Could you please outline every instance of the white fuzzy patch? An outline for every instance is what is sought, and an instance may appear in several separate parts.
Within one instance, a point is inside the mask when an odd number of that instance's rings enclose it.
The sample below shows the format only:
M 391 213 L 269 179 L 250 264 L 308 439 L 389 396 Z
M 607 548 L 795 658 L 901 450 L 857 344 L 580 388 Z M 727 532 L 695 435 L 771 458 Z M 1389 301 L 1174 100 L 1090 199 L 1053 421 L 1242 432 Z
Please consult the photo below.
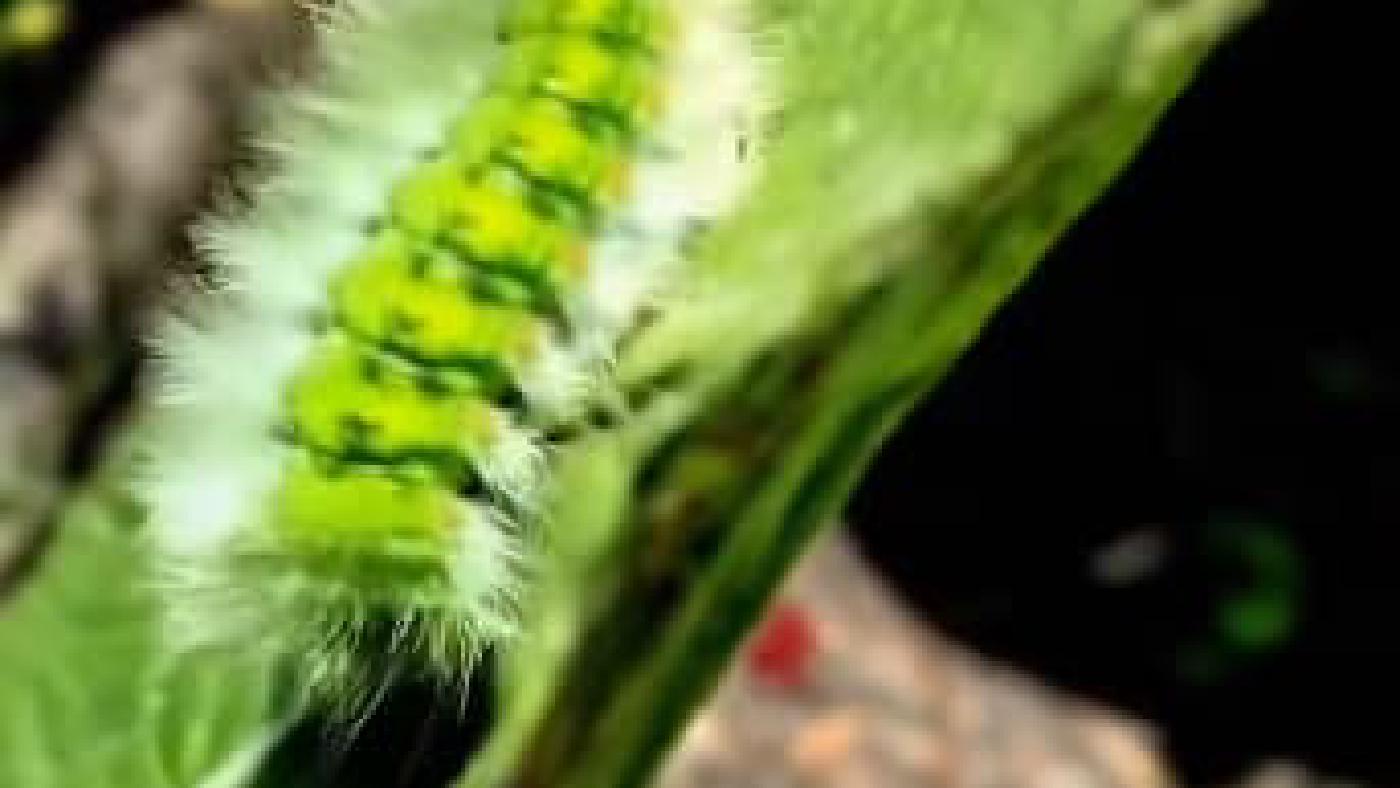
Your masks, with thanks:
M 357 0 L 330 14 L 320 39 L 325 64 L 313 86 L 291 92 L 270 108 L 269 173 L 249 194 L 249 208 L 235 207 L 203 228 L 202 245 L 225 283 L 206 300 L 198 325 L 173 321 L 158 337 L 163 376 L 139 493 L 147 501 L 171 592 L 172 628 L 180 642 L 239 644 L 308 656 L 308 682 L 335 684 L 362 678 L 349 655 L 370 616 L 358 589 L 284 567 L 268 571 L 257 555 L 279 550 L 265 520 L 266 507 L 286 464 L 287 449 L 274 436 L 288 386 L 313 349 L 312 317 L 325 307 L 333 279 L 366 244 L 365 226 L 388 209 L 390 191 L 489 86 L 502 48 L 492 45 L 501 3 L 478 0 Z M 763 105 L 762 75 L 737 0 L 659 0 L 675 16 L 680 41 L 662 70 L 667 109 L 635 165 L 629 199 L 589 251 L 589 278 L 570 304 L 571 340 L 554 339 L 519 375 L 530 413 L 502 414 L 498 439 L 480 467 L 491 500 L 463 501 L 457 548 L 447 559 L 454 593 L 421 597 L 410 587 L 392 601 L 401 610 L 393 641 L 449 673 L 468 667 L 482 646 L 513 632 L 527 552 L 522 527 L 502 511 L 533 512 L 546 478 L 546 454 L 536 429 L 606 391 L 615 346 L 643 309 L 676 286 L 686 235 L 730 208 L 746 184 L 752 166 L 739 155 Z

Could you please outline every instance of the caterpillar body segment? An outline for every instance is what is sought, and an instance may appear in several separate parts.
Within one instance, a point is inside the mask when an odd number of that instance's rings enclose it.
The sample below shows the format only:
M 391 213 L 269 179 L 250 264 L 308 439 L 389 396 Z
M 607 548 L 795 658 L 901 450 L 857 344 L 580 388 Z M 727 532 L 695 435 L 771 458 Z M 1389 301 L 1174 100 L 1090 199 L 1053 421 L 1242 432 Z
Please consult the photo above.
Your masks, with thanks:
M 359 651 L 388 645 L 447 678 L 460 674 L 485 645 L 512 634 L 549 474 L 547 429 L 607 389 L 608 363 L 641 309 L 682 279 L 681 246 L 693 229 L 720 216 L 742 191 L 750 165 L 734 156 L 756 108 L 760 73 L 737 5 L 729 0 L 535 0 L 491 4 L 441 0 L 362 0 L 330 19 L 322 40 L 324 75 L 273 111 L 270 175 L 251 191 L 249 204 L 207 225 L 206 246 L 224 281 L 196 320 L 172 323 L 159 339 L 167 376 L 162 406 L 153 420 L 142 496 L 149 505 L 172 609 L 171 628 L 180 640 L 272 649 L 302 658 L 312 684 L 363 680 Z

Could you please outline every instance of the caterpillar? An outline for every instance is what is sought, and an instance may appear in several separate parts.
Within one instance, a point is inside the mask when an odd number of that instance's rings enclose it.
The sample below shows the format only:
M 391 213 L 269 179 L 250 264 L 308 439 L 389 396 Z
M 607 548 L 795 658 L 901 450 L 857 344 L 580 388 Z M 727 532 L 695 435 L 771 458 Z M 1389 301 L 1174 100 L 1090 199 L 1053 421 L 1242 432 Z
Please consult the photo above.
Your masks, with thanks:
M 312 686 L 362 681 L 366 652 L 404 655 L 438 676 L 458 676 L 490 645 L 515 633 L 549 477 L 551 429 L 607 394 L 610 361 L 627 332 L 684 277 L 687 239 L 738 201 L 754 165 L 737 154 L 761 103 L 763 72 L 744 13 L 734 0 L 360 0 L 328 13 L 320 29 L 321 73 L 310 87 L 283 96 L 270 113 L 266 168 L 246 196 L 204 225 L 200 238 L 218 281 L 189 317 L 171 320 L 155 337 L 164 371 L 137 492 L 148 509 L 174 634 L 181 642 L 267 649 L 297 658 Z

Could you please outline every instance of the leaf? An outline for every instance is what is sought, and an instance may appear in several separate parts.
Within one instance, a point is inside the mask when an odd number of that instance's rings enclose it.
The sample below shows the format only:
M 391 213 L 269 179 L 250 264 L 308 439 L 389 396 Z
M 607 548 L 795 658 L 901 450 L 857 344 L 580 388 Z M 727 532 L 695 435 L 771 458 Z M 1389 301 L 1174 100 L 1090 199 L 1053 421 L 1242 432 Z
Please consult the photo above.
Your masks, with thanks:
M 242 784 L 280 731 L 279 695 L 266 664 L 235 664 L 207 655 L 172 656 L 161 636 L 159 615 L 138 536 L 95 497 L 74 505 L 58 543 L 49 550 L 41 574 L 0 611 L 0 785 L 33 788 L 158 788 L 162 786 L 218 786 Z
M 628 387 L 651 404 L 621 440 L 633 453 L 634 501 L 615 544 L 630 546 L 565 594 L 570 609 L 540 614 L 549 631 L 581 610 L 597 611 L 574 629 L 573 652 L 522 644 L 497 737 L 463 779 L 463 785 L 640 785 L 646 781 L 786 572 L 820 529 L 834 519 L 876 448 L 907 409 L 937 382 L 1051 243 L 1123 165 L 1212 44 L 1253 6 L 1245 1 L 1025 0 L 864 0 L 766 0 L 760 4 L 787 40 L 782 128 L 769 147 L 765 173 L 751 201 L 704 252 L 707 280 L 693 300 L 665 315 L 631 347 L 620 362 Z

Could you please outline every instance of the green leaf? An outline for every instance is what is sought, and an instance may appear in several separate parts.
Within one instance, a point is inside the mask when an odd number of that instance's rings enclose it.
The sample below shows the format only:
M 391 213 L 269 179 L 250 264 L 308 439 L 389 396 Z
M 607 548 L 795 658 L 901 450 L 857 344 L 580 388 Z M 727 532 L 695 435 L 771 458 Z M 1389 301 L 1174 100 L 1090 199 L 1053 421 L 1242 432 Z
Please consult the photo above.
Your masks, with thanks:
M 50 549 L 38 579 L 0 608 L 0 785 L 30 788 L 159 788 L 163 786 L 230 786 L 244 784 L 281 730 L 279 696 L 266 664 L 236 664 L 206 655 L 172 655 L 160 631 L 160 620 L 144 555 L 135 530 L 119 522 L 113 509 L 92 498 L 73 506 L 58 543 Z
M 515 669 L 497 736 L 463 779 L 463 785 L 621 786 L 645 783 L 783 577 L 817 532 L 834 519 L 879 444 L 909 407 L 938 381 L 1050 244 L 1123 165 L 1212 44 L 1253 6 L 1251 2 L 1108 0 L 863 0 L 766 0 L 760 4 L 787 45 L 782 123 L 754 197 L 704 252 L 707 280 L 698 297 L 664 316 L 625 353 L 621 366 L 628 388 L 650 404 L 619 441 L 632 452 L 633 501 L 614 542 L 627 550 L 583 571 L 566 608 L 541 612 L 541 629 L 577 631 L 569 654 L 551 639 L 548 654 L 527 640 L 512 657 Z

